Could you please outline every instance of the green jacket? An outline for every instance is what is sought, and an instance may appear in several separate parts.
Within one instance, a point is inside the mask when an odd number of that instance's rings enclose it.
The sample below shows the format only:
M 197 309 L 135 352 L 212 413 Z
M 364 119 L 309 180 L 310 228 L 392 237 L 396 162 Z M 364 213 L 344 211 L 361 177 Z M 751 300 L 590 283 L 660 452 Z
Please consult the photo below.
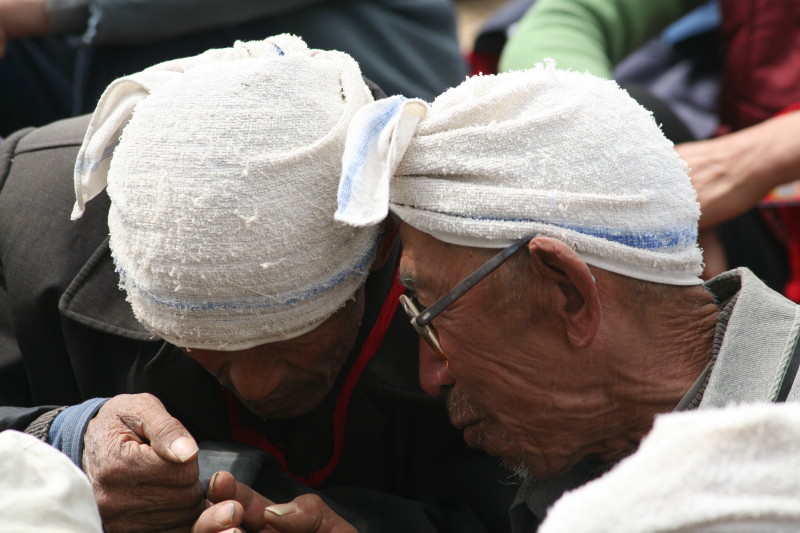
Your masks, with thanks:
M 610 79 L 615 65 L 674 21 L 694 8 L 702 4 L 702 0 L 538 0 L 520 21 L 504 48 L 500 62 L 500 71 L 526 69 L 546 58 L 554 58 L 559 68 L 586 71 L 594 75 Z

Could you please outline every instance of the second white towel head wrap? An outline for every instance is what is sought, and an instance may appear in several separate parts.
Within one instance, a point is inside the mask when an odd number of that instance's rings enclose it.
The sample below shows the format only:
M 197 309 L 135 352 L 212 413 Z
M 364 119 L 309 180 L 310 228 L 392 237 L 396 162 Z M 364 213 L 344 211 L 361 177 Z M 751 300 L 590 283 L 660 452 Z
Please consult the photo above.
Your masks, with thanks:
M 363 283 L 373 260 L 378 228 L 354 228 L 335 223 L 336 191 L 348 124 L 358 109 L 374 100 L 356 62 L 345 53 L 309 49 L 299 37 L 283 35 L 164 63 L 113 82 L 100 99 L 76 163 L 75 182 L 77 200 L 73 217 L 80 216 L 87 202 L 107 185 L 110 200 L 109 225 L 112 255 L 136 317 L 155 334 L 181 347 L 235 350 L 299 336 L 319 326 L 349 299 Z

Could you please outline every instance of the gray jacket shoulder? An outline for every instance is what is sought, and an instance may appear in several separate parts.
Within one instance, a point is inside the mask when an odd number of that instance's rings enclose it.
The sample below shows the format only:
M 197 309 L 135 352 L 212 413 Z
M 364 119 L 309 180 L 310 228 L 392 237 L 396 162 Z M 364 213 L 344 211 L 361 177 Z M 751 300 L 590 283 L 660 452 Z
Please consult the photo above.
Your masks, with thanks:
M 720 407 L 737 403 L 757 403 L 800 399 L 800 388 L 797 384 L 798 366 L 800 359 L 800 307 L 780 294 L 770 289 L 749 270 L 740 268 L 721 275 L 709 282 L 707 286 L 721 303 L 736 295 L 736 299 L 731 315 L 725 327 L 724 338 L 701 403 L 701 408 Z
M 83 116 L 57 121 L 39 128 L 28 128 L 14 133 L 0 143 L 0 189 L 2 189 L 10 172 L 16 156 L 20 154 L 59 148 L 71 147 L 76 148 L 81 145 L 90 119 L 90 115 Z
M 52 148 L 71 146 L 81 146 L 91 117 L 89 114 L 76 117 L 60 120 L 38 128 L 28 128 L 12 135 L 1 144 L 5 156 L 7 151 L 11 154 L 41 150 Z

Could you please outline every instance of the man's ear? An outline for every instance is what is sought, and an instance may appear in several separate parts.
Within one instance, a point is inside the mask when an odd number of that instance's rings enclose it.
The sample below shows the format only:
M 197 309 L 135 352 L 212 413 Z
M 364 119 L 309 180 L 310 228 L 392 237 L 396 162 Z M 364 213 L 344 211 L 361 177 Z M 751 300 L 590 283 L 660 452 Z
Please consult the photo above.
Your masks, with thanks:
M 559 240 L 546 237 L 536 237 L 528 244 L 531 260 L 541 275 L 545 283 L 552 283 L 554 290 L 547 292 L 555 298 L 552 307 L 563 324 L 570 342 L 574 346 L 580 348 L 588 347 L 593 342 L 599 326 L 602 314 L 598 293 L 594 278 L 588 266 L 570 246 Z
M 378 270 L 385 264 L 389 257 L 396 239 L 398 238 L 399 224 L 393 216 L 389 214 L 382 224 L 382 232 L 380 236 L 375 258 L 371 267 L 372 272 Z

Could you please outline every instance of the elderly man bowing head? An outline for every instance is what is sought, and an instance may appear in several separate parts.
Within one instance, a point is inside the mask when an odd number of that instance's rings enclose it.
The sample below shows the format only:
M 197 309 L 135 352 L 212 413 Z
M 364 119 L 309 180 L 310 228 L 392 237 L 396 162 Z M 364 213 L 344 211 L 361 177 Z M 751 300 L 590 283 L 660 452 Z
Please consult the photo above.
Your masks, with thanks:
M 550 63 L 528 71 L 472 78 L 436 99 L 431 106 L 415 101 L 396 102 L 393 118 L 375 139 L 350 134 L 348 154 L 367 153 L 361 165 L 346 157 L 337 218 L 355 225 L 368 225 L 382 219 L 389 208 L 400 220 L 404 251 L 399 275 L 410 292 L 403 296 L 405 309 L 425 342 L 420 348 L 420 380 L 427 393 L 446 394 L 451 422 L 462 430 L 465 441 L 501 457 L 527 479 L 518 496 L 516 526 L 536 523 L 562 491 L 580 485 L 636 449 L 658 413 L 744 401 L 771 401 L 793 397 L 796 360 L 793 356 L 797 339 L 796 306 L 770 291 L 747 270 L 734 271 L 701 285 L 701 255 L 696 243 L 699 208 L 684 165 L 649 114 L 614 83 L 580 73 L 556 70 Z M 389 104 L 377 101 L 359 112 L 354 123 L 368 123 Z M 765 308 L 770 308 L 770 322 L 760 323 Z
M 398 308 L 396 273 L 400 253 L 395 231 L 344 226 L 333 219 L 345 137 L 355 112 L 375 99 L 356 62 L 345 53 L 310 49 L 299 37 L 280 35 L 157 65 L 110 84 L 89 122 L 76 119 L 15 137 L 5 154 L 19 147 L 3 170 L 2 210 L 2 286 L 14 300 L 2 317 L 16 314 L 23 364 L 3 368 L 25 370 L 18 382 L 31 384 L 30 393 L 0 408 L 0 423 L 34 431 L 70 456 L 90 477 L 107 531 L 189 530 L 204 508 L 202 484 L 213 472 L 210 459 L 235 457 L 225 465 L 279 503 L 317 490 L 358 528 L 385 531 L 482 531 L 507 521 L 508 493 L 497 481 L 504 474 L 489 456 L 468 449 L 447 421 L 444 404 L 425 395 L 416 382 L 416 335 Z M 54 144 L 67 162 L 79 133 L 73 223 L 68 223 L 64 175 L 72 169 L 54 162 Z M 223 519 L 203 520 L 192 531 L 205 531 L 203 524 L 252 527 L 221 505 Z M 46 267 L 30 273 L 31 260 L 40 262 L 50 244 L 56 249 Z M 28 170 L 44 158 L 52 162 L 45 171 Z M 33 242 L 16 236 L 22 229 L 38 235 Z M 23 198 L 37 198 L 26 210 L 17 208 Z M 212 480 L 207 494 L 225 494 Z M 473 497 L 471 487 L 484 491 L 481 498 Z

